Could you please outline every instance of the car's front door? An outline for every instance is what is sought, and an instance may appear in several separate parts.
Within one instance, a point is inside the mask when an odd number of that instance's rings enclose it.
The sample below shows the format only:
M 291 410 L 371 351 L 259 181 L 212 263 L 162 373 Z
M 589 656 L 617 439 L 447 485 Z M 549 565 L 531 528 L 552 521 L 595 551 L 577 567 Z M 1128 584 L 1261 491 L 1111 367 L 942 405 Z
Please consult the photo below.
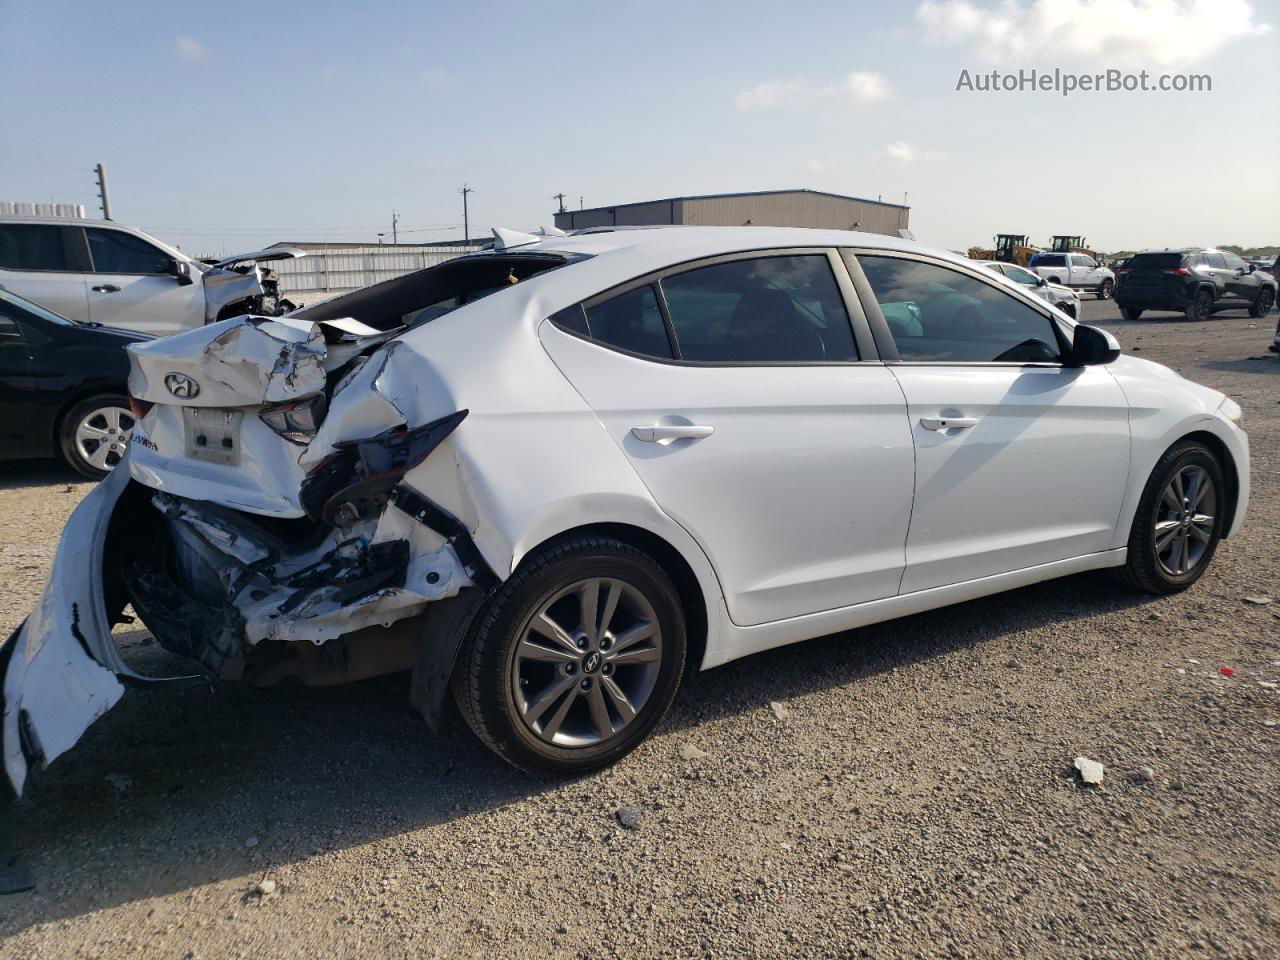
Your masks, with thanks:
M 1249 269 L 1249 265 L 1240 257 L 1228 251 L 1222 251 L 1226 270 L 1224 276 L 1228 298 L 1252 303 L 1260 288 L 1261 278 Z
M 741 625 L 765 623 L 893 596 L 902 576 L 915 459 L 902 391 L 887 367 L 867 359 L 875 349 L 858 309 L 856 341 L 847 304 L 856 303 L 845 267 L 833 251 L 802 250 L 722 258 L 643 280 L 557 315 L 541 327 L 545 349 L 597 415 L 661 508 L 696 537 L 717 571 L 732 620 Z
M 35 302 L 60 315 L 83 322 L 88 320 L 87 284 L 85 273 L 88 265 L 81 262 L 81 253 L 76 244 L 75 228 L 63 225 L 31 223 L 2 223 L 0 227 L 0 285 L 21 297 Z
M 906 332 L 889 324 L 900 360 L 890 365 L 906 396 L 917 456 L 915 494 L 907 546 L 903 593 L 962 582 L 1107 550 L 1113 546 L 1129 465 L 1128 407 L 1119 385 L 1105 368 L 1065 366 L 1066 333 L 1048 313 L 999 288 L 978 271 L 919 257 L 869 251 L 858 254 L 850 269 L 862 269 L 873 295 L 866 312 L 896 313 L 909 303 L 920 318 L 919 331 Z
M 85 231 L 92 267 L 89 282 L 89 312 L 91 320 L 106 325 L 158 335 L 167 335 L 200 326 L 204 321 L 203 287 L 199 281 L 182 284 L 172 271 L 173 258 L 166 252 L 131 233 L 111 228 L 86 227 Z

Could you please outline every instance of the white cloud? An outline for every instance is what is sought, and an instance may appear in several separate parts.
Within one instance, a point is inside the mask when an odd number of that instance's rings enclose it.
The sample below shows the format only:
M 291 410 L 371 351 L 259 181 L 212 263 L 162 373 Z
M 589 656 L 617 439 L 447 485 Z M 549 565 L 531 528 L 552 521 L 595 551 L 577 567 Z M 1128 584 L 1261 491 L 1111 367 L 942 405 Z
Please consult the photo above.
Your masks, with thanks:
M 884 153 L 887 158 L 906 163 L 910 163 L 920 160 L 938 159 L 945 156 L 945 152 L 934 150 L 923 149 L 903 141 L 894 141 L 886 146 Z
M 848 74 L 837 84 L 817 85 L 805 80 L 794 79 L 762 82 L 737 94 L 734 105 L 740 110 L 808 107 L 821 102 L 844 102 L 855 105 L 873 102 L 886 98 L 891 94 L 890 85 L 883 75 L 873 71 L 856 71 Z
M 208 57 L 208 51 L 206 47 L 195 39 L 185 36 L 178 36 L 175 41 L 175 51 L 182 59 L 193 62 L 203 60 Z
M 942 43 L 972 43 L 987 61 L 1025 63 L 1031 58 L 1071 58 L 1134 71 L 1148 65 L 1167 67 L 1205 60 L 1235 39 L 1268 33 L 1271 25 L 1255 21 L 1250 0 L 1002 0 L 980 6 L 970 0 L 924 0 L 916 9 L 916 18 L 925 28 L 927 39 Z

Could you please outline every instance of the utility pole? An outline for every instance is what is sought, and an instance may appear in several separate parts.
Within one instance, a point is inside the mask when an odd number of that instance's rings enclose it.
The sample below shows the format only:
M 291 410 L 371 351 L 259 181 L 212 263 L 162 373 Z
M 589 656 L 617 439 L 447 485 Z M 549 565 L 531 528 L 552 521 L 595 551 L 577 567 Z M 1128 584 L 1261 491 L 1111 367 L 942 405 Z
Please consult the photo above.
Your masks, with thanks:
M 103 219 L 108 220 L 112 220 L 107 183 L 107 177 L 105 167 L 101 162 L 96 165 L 96 172 L 98 183 L 98 188 Z
M 463 198 L 464 210 L 464 242 L 469 242 L 468 194 L 475 191 L 464 183 L 464 185 L 461 189 L 461 193 Z
M 392 219 L 392 228 L 393 244 L 398 243 L 397 225 L 398 221 L 398 214 L 393 210 Z
M 563 214 L 567 212 L 564 204 L 565 194 L 563 193 L 558 193 L 552 197 L 557 200 L 559 205 L 558 213 Z

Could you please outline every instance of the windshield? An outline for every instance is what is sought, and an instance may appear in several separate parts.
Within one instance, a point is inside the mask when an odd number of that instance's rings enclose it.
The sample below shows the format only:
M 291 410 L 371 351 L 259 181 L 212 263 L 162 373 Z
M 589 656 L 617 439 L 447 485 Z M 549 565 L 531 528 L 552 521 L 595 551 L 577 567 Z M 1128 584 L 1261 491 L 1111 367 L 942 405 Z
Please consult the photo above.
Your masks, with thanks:
M 0 287 L 0 301 L 9 304 L 26 313 L 51 323 L 63 325 L 79 325 L 78 322 L 54 313 L 39 305 L 15 295 Z

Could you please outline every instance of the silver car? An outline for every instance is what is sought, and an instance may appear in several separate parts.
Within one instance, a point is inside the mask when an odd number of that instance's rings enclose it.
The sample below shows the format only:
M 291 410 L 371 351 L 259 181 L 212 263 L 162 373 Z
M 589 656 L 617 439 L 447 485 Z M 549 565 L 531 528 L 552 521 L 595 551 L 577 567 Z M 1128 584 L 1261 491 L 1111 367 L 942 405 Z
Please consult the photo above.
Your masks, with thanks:
M 1014 282 L 1029 288 L 1028 292 L 1039 297 L 1073 318 L 1079 317 L 1080 298 L 1077 292 L 1068 287 L 1052 283 L 1028 269 L 1015 264 L 995 261 L 981 261 L 982 265 L 1006 277 Z

